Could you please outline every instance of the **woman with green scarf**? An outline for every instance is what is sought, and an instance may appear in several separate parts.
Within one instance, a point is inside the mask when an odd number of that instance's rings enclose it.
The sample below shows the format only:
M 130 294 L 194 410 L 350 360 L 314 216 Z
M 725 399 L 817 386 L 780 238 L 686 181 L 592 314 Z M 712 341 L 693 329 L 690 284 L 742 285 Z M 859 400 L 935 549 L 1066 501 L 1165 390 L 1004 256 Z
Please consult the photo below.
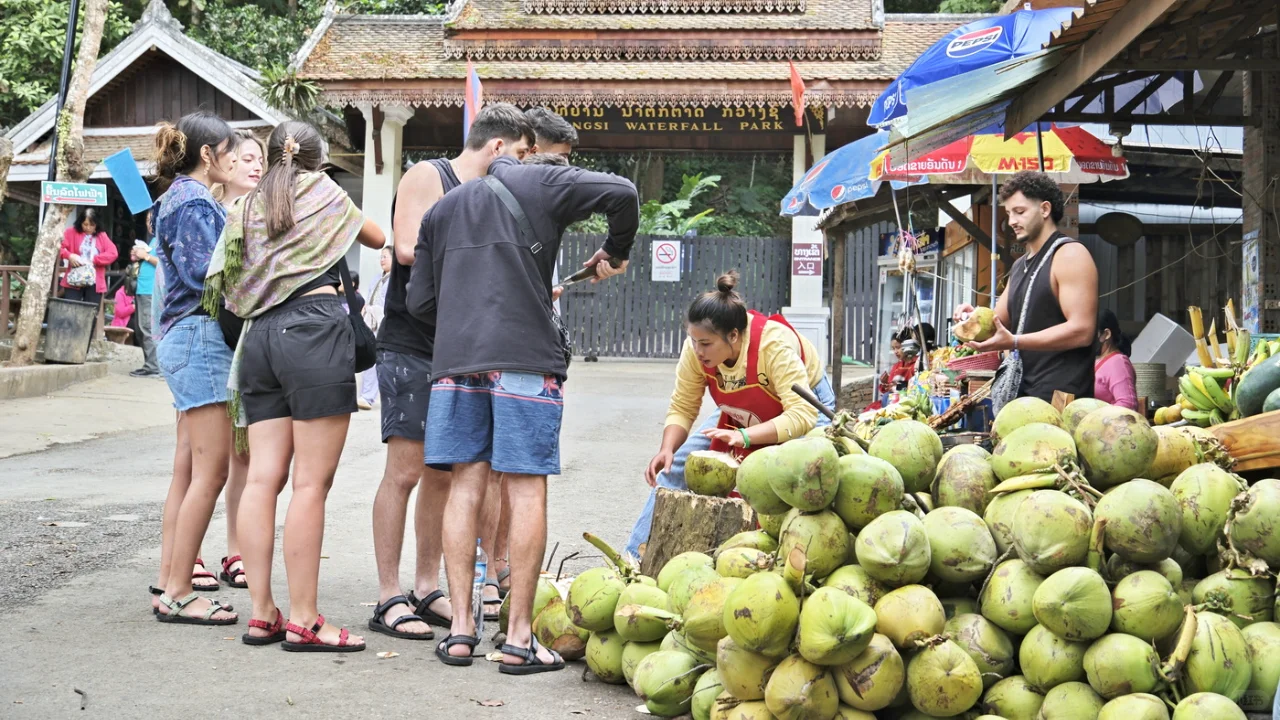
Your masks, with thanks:
M 363 651 L 364 640 L 325 622 L 317 607 L 318 579 L 326 497 L 340 459 L 352 413 L 357 411 L 354 330 L 338 293 L 341 262 L 354 242 L 380 250 L 386 237 L 373 222 L 365 218 L 343 190 L 322 171 L 325 144 L 314 127 L 292 120 L 277 127 L 268 141 L 268 169 L 257 188 L 232 206 L 206 281 L 205 304 L 212 314 L 225 301 L 226 308 L 245 321 L 228 383 L 234 395 L 229 407 L 246 428 L 251 463 L 238 514 L 241 549 L 253 607 L 246 644 L 261 645 L 284 641 L 286 651 Z M 288 479 L 293 464 L 293 493 L 284 528 L 285 559 L 291 601 L 287 625 L 271 594 L 271 573 L 277 496 Z

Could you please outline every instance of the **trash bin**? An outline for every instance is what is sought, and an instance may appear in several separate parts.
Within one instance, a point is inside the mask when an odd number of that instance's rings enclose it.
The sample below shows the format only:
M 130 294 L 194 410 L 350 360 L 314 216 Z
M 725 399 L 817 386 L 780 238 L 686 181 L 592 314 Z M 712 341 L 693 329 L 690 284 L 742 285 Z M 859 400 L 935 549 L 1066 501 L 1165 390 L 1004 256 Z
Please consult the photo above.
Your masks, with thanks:
M 55 298 L 49 298 L 46 321 L 45 350 L 44 354 L 46 362 L 73 364 L 83 364 L 86 360 L 87 354 L 98 312 L 98 304 Z

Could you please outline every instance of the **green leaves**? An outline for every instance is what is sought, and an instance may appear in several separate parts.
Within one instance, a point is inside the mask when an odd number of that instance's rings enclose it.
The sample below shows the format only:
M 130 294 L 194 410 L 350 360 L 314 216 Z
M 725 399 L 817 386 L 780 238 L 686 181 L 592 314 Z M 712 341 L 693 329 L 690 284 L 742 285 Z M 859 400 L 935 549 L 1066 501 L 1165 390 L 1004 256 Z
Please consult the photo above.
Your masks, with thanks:
M 321 91 L 319 86 L 312 82 L 298 78 L 296 71 L 278 66 L 264 71 L 263 84 L 263 96 L 272 107 L 299 115 L 305 115 L 315 108 Z

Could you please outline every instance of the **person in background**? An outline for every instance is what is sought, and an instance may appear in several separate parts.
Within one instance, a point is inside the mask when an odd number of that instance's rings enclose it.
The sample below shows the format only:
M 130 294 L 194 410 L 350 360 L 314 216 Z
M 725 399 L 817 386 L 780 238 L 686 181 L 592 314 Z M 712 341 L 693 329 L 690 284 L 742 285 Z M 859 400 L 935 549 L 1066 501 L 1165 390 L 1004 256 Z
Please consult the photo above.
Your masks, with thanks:
M 1097 326 L 1097 358 L 1094 368 L 1094 398 L 1139 412 L 1136 388 L 1136 374 L 1130 359 L 1131 343 L 1120 328 L 1118 319 L 1114 312 L 1108 309 L 1104 309 L 1099 312 Z
M 100 216 L 98 210 L 92 207 L 81 207 L 77 212 L 74 225 L 65 230 L 60 249 L 60 259 L 68 262 L 69 268 L 60 281 L 64 299 L 98 304 L 107 289 L 105 271 L 118 257 L 118 249 L 98 224 Z M 68 282 L 72 269 L 84 266 L 92 267 L 94 278 L 89 284 L 73 285 Z
M 882 396 L 892 392 L 897 388 L 899 382 L 910 382 L 916 371 L 919 353 L 919 347 L 914 338 L 912 328 L 903 328 L 890 339 L 890 347 L 897 361 L 891 368 L 881 375 L 879 391 Z M 904 351 L 904 346 L 909 340 L 912 344 L 914 352 L 909 355 Z
M 211 185 L 228 182 L 236 168 L 236 134 L 226 121 L 203 110 L 183 117 L 176 126 L 162 122 L 156 135 L 156 176 L 171 185 L 152 207 L 159 262 L 166 283 L 160 316 L 158 359 L 179 415 L 174 478 L 165 504 L 161 561 L 161 587 L 158 595 L 157 618 L 163 622 L 221 626 L 237 622 L 239 617 L 217 602 L 202 598 L 193 589 L 192 571 L 217 498 L 226 483 L 232 445 L 232 425 L 226 409 L 232 355 L 218 323 L 201 306 L 208 266 L 225 222 L 225 212 L 210 192 Z
M 115 292 L 113 314 L 110 326 L 115 327 L 128 327 L 135 311 L 135 305 L 134 298 L 127 293 L 126 289 L 123 285 Z
M 143 367 L 133 370 L 130 374 L 135 377 L 155 377 L 161 375 L 156 360 L 156 346 L 154 321 L 156 317 L 153 294 L 156 290 L 156 268 L 158 261 L 156 254 L 157 241 L 154 236 L 151 211 L 148 211 L 145 221 L 149 243 L 136 242 L 131 249 L 131 261 L 140 263 L 135 294 L 137 338 L 144 355 Z
M 281 641 L 286 652 L 353 652 L 365 649 L 364 639 L 327 622 L 318 610 L 318 583 L 327 499 L 345 443 L 351 416 L 357 410 L 355 381 L 356 341 L 351 320 L 338 296 L 348 251 L 356 241 L 369 248 L 382 248 L 386 240 L 381 230 L 359 210 L 340 186 L 321 171 L 326 161 L 323 139 L 311 125 L 291 120 L 277 125 L 268 142 L 268 169 L 256 189 L 233 205 L 209 275 L 204 307 L 211 313 L 224 306 L 244 321 L 229 382 L 242 403 L 251 455 L 248 480 L 239 509 L 239 527 L 253 609 L 245 644 L 264 645 Z M 277 497 L 291 478 L 293 490 L 282 534 L 291 612 L 287 624 L 273 597 L 271 582 Z
M 362 313 L 362 317 L 368 327 L 376 334 L 383 317 L 386 292 L 394 249 L 390 246 L 385 246 L 380 252 L 380 261 L 381 275 L 368 294 L 368 298 Z M 360 374 L 360 391 L 358 402 L 360 409 L 367 410 L 372 408 L 378 397 L 378 382 L 376 365 Z
M 646 469 L 645 480 L 653 490 L 633 528 L 625 550 L 636 559 L 649 538 L 657 487 L 688 490 L 684 475 L 685 462 L 691 453 L 707 449 L 731 453 L 740 459 L 760 448 L 801 437 L 817 426 L 829 426 L 829 419 L 791 389 L 796 383 L 809 388 L 827 408 L 835 409 L 836 398 L 817 349 L 778 315 L 769 317 L 749 309 L 736 289 L 739 277 L 733 270 L 719 277 L 716 289 L 699 295 L 687 309 L 687 335 L 678 363 L 676 381 L 659 450 Z M 690 432 L 702 406 L 704 392 L 720 407 L 694 432 Z

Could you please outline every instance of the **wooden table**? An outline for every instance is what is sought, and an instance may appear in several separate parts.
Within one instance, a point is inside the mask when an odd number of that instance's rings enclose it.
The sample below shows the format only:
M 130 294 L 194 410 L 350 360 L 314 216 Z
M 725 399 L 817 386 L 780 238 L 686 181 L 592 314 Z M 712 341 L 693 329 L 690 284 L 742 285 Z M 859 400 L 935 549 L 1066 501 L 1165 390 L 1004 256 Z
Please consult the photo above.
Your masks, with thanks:
M 1213 426 L 1209 429 L 1223 444 L 1232 457 L 1236 460 L 1235 470 L 1239 472 L 1270 469 L 1280 467 L 1280 410 Z

